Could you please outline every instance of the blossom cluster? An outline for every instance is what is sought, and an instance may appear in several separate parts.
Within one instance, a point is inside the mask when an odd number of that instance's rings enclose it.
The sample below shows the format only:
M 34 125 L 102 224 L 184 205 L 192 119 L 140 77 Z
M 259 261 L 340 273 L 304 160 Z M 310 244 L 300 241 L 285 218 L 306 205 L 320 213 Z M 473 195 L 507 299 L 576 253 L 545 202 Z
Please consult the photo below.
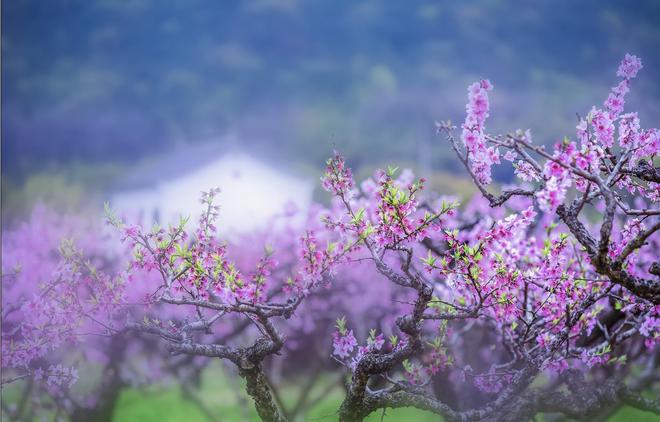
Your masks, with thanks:
M 492 146 L 488 146 L 487 143 L 484 124 L 489 115 L 489 105 L 488 91 L 493 90 L 493 86 L 487 78 L 474 83 L 468 87 L 468 102 L 466 106 L 466 118 L 462 126 L 462 133 L 461 138 L 465 147 L 472 170 L 478 181 L 483 184 L 488 184 L 492 181 L 491 172 L 492 165 L 500 163 L 498 148 Z
M 325 173 L 321 179 L 323 188 L 335 195 L 347 195 L 354 187 L 354 183 L 351 170 L 346 165 L 343 157 L 339 153 L 335 152 L 335 156 L 327 160 Z
M 40 206 L 33 212 L 32 221 L 15 230 L 3 234 L 3 275 L 2 368 L 15 370 L 28 374 L 36 371 L 35 364 L 45 359 L 63 345 L 78 341 L 81 332 L 106 333 L 124 299 L 124 286 L 120 278 L 110 276 L 98 268 L 103 262 L 92 262 L 88 257 L 96 256 L 112 259 L 112 254 L 103 252 L 92 227 L 78 224 L 73 220 L 63 218 L 52 211 Z M 53 378 L 66 371 L 50 371 L 49 382 L 54 383 Z M 67 236 L 76 236 L 78 241 L 66 240 Z M 85 254 L 79 245 L 87 248 Z
M 625 95 L 629 92 L 631 81 L 642 67 L 641 60 L 635 56 L 627 54 L 620 66 L 617 75 L 623 78 L 611 91 L 604 104 L 604 109 L 594 108 L 578 123 L 576 141 L 566 139 L 556 144 L 552 155 L 545 163 L 542 174 L 534 177 L 530 162 L 519 162 L 517 173 L 522 180 L 529 181 L 543 176 L 543 188 L 536 194 L 543 211 L 553 212 L 563 203 L 569 188 L 573 185 L 582 193 L 594 188 L 600 180 L 609 182 L 609 175 L 616 169 L 624 171 L 614 181 L 617 187 L 631 194 L 640 193 L 642 197 L 655 201 L 658 197 L 658 186 L 656 182 L 641 184 L 633 179 L 630 174 L 638 165 L 646 165 L 646 159 L 655 155 L 660 147 L 660 135 L 656 128 L 642 130 L 637 113 L 624 113 Z M 619 157 L 622 162 L 618 167 L 614 153 L 615 141 L 621 152 Z

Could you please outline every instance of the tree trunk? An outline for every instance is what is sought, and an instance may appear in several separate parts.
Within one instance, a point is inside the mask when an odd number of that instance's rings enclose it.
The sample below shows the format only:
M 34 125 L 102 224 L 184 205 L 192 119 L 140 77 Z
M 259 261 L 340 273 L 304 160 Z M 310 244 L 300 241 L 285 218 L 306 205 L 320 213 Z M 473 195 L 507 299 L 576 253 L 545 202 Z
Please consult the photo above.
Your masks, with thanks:
M 239 368 L 239 374 L 247 380 L 247 393 L 251 396 L 254 401 L 257 412 L 262 420 L 268 422 L 286 422 L 286 420 L 282 415 L 276 405 L 264 373 L 260 365 L 255 365 L 250 368 Z
M 105 368 L 101 382 L 102 384 L 98 393 L 98 401 L 94 407 L 75 406 L 71 416 L 71 422 L 111 422 L 116 404 L 124 384 L 121 379 L 119 366 L 123 360 L 127 344 L 126 338 L 121 335 L 116 335 L 110 341 L 108 353 L 110 361 Z

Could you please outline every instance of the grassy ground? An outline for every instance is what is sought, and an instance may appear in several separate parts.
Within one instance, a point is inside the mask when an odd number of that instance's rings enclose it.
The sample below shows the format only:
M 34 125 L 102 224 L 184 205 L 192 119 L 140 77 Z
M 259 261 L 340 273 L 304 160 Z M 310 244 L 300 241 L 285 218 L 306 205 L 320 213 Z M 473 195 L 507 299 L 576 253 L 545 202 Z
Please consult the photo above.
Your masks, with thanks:
M 156 386 L 146 389 L 125 389 L 122 393 L 115 409 L 113 420 L 117 422 L 205 422 L 212 420 L 227 422 L 258 422 L 259 420 L 252 402 L 246 394 L 242 380 L 228 376 L 222 365 L 218 364 L 205 372 L 201 387 L 196 393 L 196 401 L 186 397 L 177 384 L 166 386 Z M 336 379 L 326 374 L 317 384 L 313 386 L 309 395 L 310 399 L 320 399 L 305 414 L 300 416 L 296 421 L 314 422 L 337 421 L 337 411 L 343 398 L 343 391 Z M 401 421 L 428 422 L 442 420 L 437 415 L 411 408 L 388 410 L 384 413 L 378 412 L 371 414 L 366 420 L 370 422 L 384 421 L 391 422 Z M 650 413 L 644 412 L 625 406 L 608 420 L 615 422 L 660 422 L 659 418 Z M 288 409 L 292 408 L 296 402 L 304 380 L 285 385 L 281 389 L 281 400 Z M 17 384 L 2 389 L 3 405 L 18 402 L 21 386 Z M 205 412 L 211 413 L 215 417 L 211 420 Z
M 163 422 L 184 420 L 188 422 L 205 422 L 209 420 L 200 407 L 185 398 L 177 386 L 167 388 L 160 388 L 147 391 L 127 390 L 122 394 L 113 419 L 118 422 L 148 422 L 152 421 Z M 242 384 L 239 380 L 231 381 L 219 367 L 206 371 L 198 399 L 221 421 L 259 421 L 252 403 L 245 394 Z M 312 422 L 337 421 L 336 412 L 344 395 L 339 385 L 324 394 L 319 402 L 310 409 L 308 413 L 299 419 Z M 382 411 L 371 414 L 367 421 L 376 422 L 382 420 L 391 422 L 402 421 L 428 422 L 441 420 L 437 415 L 411 408 L 388 410 L 383 417 Z M 609 419 L 613 422 L 659 422 L 658 418 L 649 413 L 626 407 Z M 299 393 L 299 389 L 292 385 L 282 388 L 282 399 L 285 405 L 292 406 Z M 315 397 L 322 393 L 331 381 L 329 376 L 313 387 L 310 397 Z

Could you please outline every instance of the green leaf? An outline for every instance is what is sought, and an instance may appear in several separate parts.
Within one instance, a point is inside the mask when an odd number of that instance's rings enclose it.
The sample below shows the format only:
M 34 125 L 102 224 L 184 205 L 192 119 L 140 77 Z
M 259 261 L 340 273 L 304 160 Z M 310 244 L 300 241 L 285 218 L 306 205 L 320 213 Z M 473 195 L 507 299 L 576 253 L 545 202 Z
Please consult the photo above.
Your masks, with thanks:
M 434 267 L 437 259 L 432 253 L 430 250 L 429 250 L 426 258 L 420 258 L 423 263 L 429 266 Z
M 346 326 L 346 320 L 345 316 L 336 319 L 336 327 L 342 336 L 346 335 L 347 331 Z
M 351 221 L 352 224 L 356 226 L 359 226 L 364 216 L 365 210 L 364 208 L 360 208 L 355 214 L 352 220 Z
M 120 228 L 123 226 L 123 222 L 119 219 L 111 208 L 109 202 L 104 202 L 104 215 L 107 222 L 111 225 L 116 228 Z
M 393 348 L 398 344 L 398 337 L 395 335 L 390 335 L 389 338 L 390 343 Z

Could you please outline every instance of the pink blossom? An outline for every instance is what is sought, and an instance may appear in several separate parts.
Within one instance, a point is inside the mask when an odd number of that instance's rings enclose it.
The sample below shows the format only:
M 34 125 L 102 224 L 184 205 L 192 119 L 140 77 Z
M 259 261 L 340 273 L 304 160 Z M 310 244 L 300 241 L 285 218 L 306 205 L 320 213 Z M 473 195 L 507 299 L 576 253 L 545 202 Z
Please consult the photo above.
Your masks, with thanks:
M 336 152 L 333 158 L 327 160 L 326 165 L 326 171 L 323 177 L 321 178 L 324 189 L 336 195 L 343 195 L 349 193 L 354 186 L 351 170 L 347 167 L 346 167 L 344 159 L 340 154 Z
M 614 138 L 614 125 L 609 115 L 601 110 L 594 109 L 591 114 L 592 122 L 597 141 L 601 143 L 604 147 L 608 148 L 613 146 Z
M 533 180 L 536 181 L 540 180 L 540 176 L 537 172 L 532 165 L 525 161 L 519 160 L 516 166 L 515 172 L 516 176 L 523 180 L 528 182 Z
M 619 67 L 616 75 L 627 79 L 631 79 L 635 77 L 640 69 L 643 67 L 641 59 L 634 55 L 626 54 Z
M 493 89 L 492 84 L 487 80 L 481 80 L 480 82 L 476 82 L 468 87 L 468 102 L 466 106 L 466 118 L 462 128 L 462 140 L 468 154 L 472 169 L 480 183 L 487 184 L 491 183 L 491 166 L 499 162 L 499 151 L 495 148 L 486 146 L 486 141 L 484 131 L 484 123 L 489 114 L 489 101 L 487 92 Z
M 549 212 L 554 212 L 560 204 L 562 204 L 566 196 L 566 192 L 571 183 L 570 179 L 565 179 L 559 180 L 554 176 L 547 180 L 544 188 L 536 194 L 536 196 L 539 202 L 539 206 L 542 211 Z
M 350 355 L 350 354 L 358 344 L 352 330 L 349 330 L 345 335 L 341 335 L 339 331 L 335 331 L 333 334 L 333 340 L 334 354 L 341 358 L 344 358 Z

